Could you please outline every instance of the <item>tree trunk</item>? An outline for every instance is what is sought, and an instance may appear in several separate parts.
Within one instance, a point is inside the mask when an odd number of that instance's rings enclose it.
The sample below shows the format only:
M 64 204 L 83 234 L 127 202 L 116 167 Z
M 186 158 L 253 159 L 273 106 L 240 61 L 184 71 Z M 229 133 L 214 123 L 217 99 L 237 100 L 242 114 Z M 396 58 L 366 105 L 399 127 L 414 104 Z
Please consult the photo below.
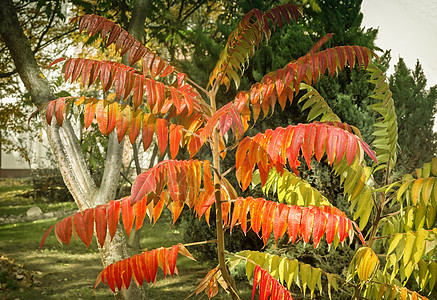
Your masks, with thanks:
M 118 143 L 115 133 L 109 134 L 108 149 L 105 161 L 105 167 L 101 185 L 97 187 L 86 165 L 79 143 L 72 126 L 68 120 L 64 120 L 63 127 L 58 126 L 54 117 L 51 126 L 46 126 L 46 130 L 52 151 L 57 160 L 59 168 L 67 187 L 73 196 L 80 210 L 94 207 L 114 199 L 121 166 L 122 144 Z M 20 77 L 31 96 L 33 103 L 38 107 L 49 101 L 56 99 L 50 86 L 37 64 L 28 39 L 24 34 L 19 22 L 12 0 L 0 0 L 0 34 L 9 50 Z M 112 242 L 106 241 L 104 246 L 101 250 L 101 257 L 104 267 L 112 263 L 130 256 L 124 236 L 120 234 L 116 234 Z M 134 6 L 133 16 L 129 27 L 135 35 L 140 37 L 144 30 L 144 26 L 149 0 L 136 0 Z M 145 292 L 131 284 L 129 289 L 116 295 L 117 299 L 145 299 Z

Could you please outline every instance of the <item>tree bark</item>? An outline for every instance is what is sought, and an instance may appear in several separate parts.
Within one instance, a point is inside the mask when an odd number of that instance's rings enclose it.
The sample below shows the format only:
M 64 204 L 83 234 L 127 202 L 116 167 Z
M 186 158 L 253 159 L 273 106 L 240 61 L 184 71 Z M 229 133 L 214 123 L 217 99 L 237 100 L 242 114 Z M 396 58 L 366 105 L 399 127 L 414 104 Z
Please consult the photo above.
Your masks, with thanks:
M 87 167 L 77 138 L 70 122 L 66 118 L 61 128 L 56 122 L 54 117 L 51 126 L 45 126 L 50 146 L 56 159 L 60 170 L 66 184 L 80 210 L 94 207 L 114 199 L 121 166 L 122 144 L 118 143 L 115 133 L 110 134 L 108 142 L 108 150 L 106 156 L 104 173 L 100 187 L 96 186 Z M 35 59 L 31 46 L 20 25 L 12 0 L 0 0 L 0 34 L 9 50 L 16 66 L 17 71 L 26 88 L 29 92 L 33 103 L 38 107 L 49 101 L 56 99 L 52 89 L 40 69 Z M 104 246 L 101 250 L 101 256 L 102 262 L 105 267 L 112 263 L 130 256 L 125 238 L 122 234 L 116 234 L 112 242 L 107 239 Z M 134 6 L 133 16 L 129 27 L 132 27 L 132 32 L 141 39 L 141 33 L 144 33 L 144 26 L 149 0 L 136 0 Z M 115 298 L 122 299 L 145 299 L 145 294 L 143 290 L 131 285 L 129 289 L 118 293 Z

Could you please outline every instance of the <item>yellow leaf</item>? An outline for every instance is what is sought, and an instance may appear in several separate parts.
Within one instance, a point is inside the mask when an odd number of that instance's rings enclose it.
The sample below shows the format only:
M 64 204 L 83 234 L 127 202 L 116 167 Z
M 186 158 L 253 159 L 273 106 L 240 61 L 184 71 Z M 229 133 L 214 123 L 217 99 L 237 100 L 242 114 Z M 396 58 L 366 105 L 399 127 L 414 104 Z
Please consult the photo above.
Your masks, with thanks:
M 338 291 L 338 287 L 336 279 L 333 274 L 326 274 L 326 275 L 328 282 L 328 291 L 329 299 L 332 300 L 331 286 L 334 287 L 335 291 Z
M 296 284 L 300 287 L 300 285 L 298 273 L 298 262 L 295 258 L 295 260 L 289 260 L 288 263 L 288 267 L 287 269 L 288 275 L 287 286 L 289 290 L 291 286 L 291 284 L 293 281 L 294 280 Z M 297 273 L 296 271 L 297 269 Z
M 425 206 L 429 204 L 427 203 L 431 203 L 431 197 L 432 191 L 436 178 L 434 177 L 430 177 L 424 180 L 426 181 L 423 182 L 422 193 L 422 200 Z
M 406 234 L 406 241 L 404 251 L 403 260 L 403 264 L 406 266 L 410 260 L 411 255 L 415 244 L 416 237 L 414 233 L 410 231 L 409 230 Z
M 414 179 L 410 180 L 409 180 L 403 183 L 400 187 L 397 193 L 397 199 L 399 202 L 402 196 L 405 191 L 414 180 Z
M 321 283 L 321 269 L 317 268 L 313 268 L 315 269 L 312 269 L 311 278 L 309 282 L 308 283 L 311 293 L 311 298 L 313 298 L 314 292 L 317 284 L 320 282 L 319 289 L 321 291 L 320 287 Z
M 416 213 L 414 219 L 415 227 L 416 229 L 423 228 L 423 227 L 425 223 L 425 218 L 427 211 L 426 207 L 423 204 L 419 203 L 416 208 Z
M 413 255 L 413 262 L 417 264 L 420 260 L 423 254 L 424 254 L 425 246 L 425 240 L 428 236 L 428 231 L 426 231 L 426 230 L 422 228 L 417 231 L 417 236 L 415 244 L 415 251 Z
M 433 226 L 436 215 L 436 209 L 433 205 L 429 205 L 427 206 L 426 219 L 427 223 L 427 227 L 430 228 Z
M 287 258 L 284 257 L 280 260 L 278 268 L 279 278 L 280 283 L 283 284 L 284 282 L 285 277 L 286 267 Z
M 394 238 L 390 244 L 389 248 L 387 252 L 387 256 L 388 255 L 395 250 L 400 241 L 404 236 L 403 234 L 398 233 Z
M 422 178 L 418 178 L 413 184 L 411 189 L 412 191 L 412 197 L 413 205 L 415 206 L 420 197 L 420 195 L 422 187 L 423 181 L 426 179 Z

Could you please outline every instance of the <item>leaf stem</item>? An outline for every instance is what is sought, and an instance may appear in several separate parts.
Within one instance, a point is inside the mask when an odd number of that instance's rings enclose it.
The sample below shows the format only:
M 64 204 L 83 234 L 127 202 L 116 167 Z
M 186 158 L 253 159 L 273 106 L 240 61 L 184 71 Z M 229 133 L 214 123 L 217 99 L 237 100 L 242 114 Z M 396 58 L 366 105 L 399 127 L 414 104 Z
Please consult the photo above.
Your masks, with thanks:
M 191 80 L 190 78 L 186 76 L 185 79 L 190 82 L 190 84 L 194 85 L 195 87 L 207 95 L 209 94 L 207 90 L 205 90 L 202 86 L 198 85 L 195 81 Z

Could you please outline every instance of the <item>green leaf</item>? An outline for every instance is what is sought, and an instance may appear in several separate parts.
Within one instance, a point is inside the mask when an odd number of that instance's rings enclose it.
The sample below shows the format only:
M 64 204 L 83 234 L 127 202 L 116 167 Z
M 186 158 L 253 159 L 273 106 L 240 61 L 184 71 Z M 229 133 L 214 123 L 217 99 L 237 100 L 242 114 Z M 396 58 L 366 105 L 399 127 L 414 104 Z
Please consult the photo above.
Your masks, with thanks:
M 435 285 L 437 281 L 437 262 L 433 261 L 431 261 L 429 267 L 429 290 L 433 290 Z
M 307 265 L 306 264 L 302 264 L 301 266 L 300 264 L 300 273 L 302 281 L 302 288 L 305 298 L 306 288 L 308 284 L 309 286 L 311 291 L 311 285 L 310 287 L 312 276 L 312 272 L 311 268 Z

